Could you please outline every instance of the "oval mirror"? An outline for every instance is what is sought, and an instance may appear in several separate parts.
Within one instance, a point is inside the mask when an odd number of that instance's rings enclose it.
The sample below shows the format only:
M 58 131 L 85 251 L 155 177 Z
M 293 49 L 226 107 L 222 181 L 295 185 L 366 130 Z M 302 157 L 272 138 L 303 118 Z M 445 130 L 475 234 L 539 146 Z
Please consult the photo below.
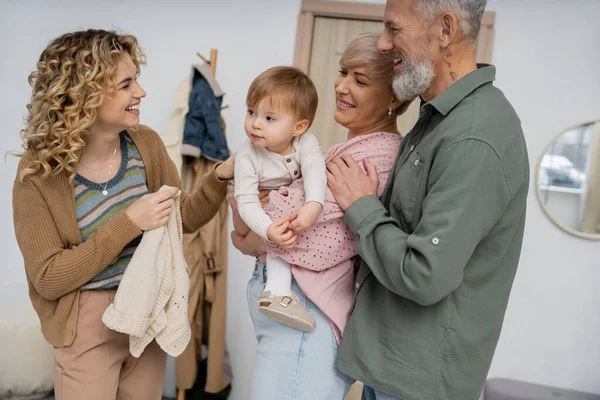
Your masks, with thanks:
M 591 121 L 574 126 L 561 133 L 554 138 L 544 151 L 537 166 L 536 178 L 537 195 L 543 209 L 552 222 L 565 231 L 576 236 L 587 239 L 600 240 L 600 121 Z

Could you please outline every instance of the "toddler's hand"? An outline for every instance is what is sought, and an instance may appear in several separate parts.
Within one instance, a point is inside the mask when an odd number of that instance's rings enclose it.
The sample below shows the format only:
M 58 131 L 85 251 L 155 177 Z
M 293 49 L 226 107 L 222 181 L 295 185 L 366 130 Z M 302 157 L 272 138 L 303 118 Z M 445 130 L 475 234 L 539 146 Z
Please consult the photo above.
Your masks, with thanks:
M 299 234 L 304 232 L 307 230 L 315 223 L 323 208 L 321 204 L 314 201 L 310 201 L 301 207 L 289 218 L 290 224 L 290 229 Z
M 268 227 L 267 234 L 267 238 L 271 241 L 283 247 L 292 247 L 295 245 L 297 238 L 297 234 L 293 230 L 289 229 L 289 221 L 286 219 L 281 219 L 273 223 Z

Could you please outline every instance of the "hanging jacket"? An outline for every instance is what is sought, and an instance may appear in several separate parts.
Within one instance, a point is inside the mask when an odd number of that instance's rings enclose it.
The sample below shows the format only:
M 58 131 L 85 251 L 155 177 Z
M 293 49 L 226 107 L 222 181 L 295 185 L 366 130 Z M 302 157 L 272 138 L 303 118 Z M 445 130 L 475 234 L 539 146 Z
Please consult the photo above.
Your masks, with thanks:
M 187 161 L 191 162 L 201 156 L 214 161 L 225 161 L 230 154 L 221 122 L 221 107 L 224 93 L 214 78 L 208 64 L 194 65 L 191 80 L 192 84 L 188 102 L 189 110 L 186 116 L 181 149 L 182 155 L 186 156 Z
M 188 315 L 192 333 L 192 337 L 186 349 L 176 360 L 176 385 L 178 389 L 191 389 L 196 382 L 201 383 L 206 393 L 222 393 L 228 386 L 230 375 L 227 367 L 228 359 L 225 340 L 226 320 L 228 233 L 228 209 L 225 201 L 215 217 L 205 226 L 193 233 L 184 235 L 183 240 L 184 253 L 190 272 L 190 287 Z M 202 155 L 191 163 L 183 163 L 180 155 L 184 152 L 182 143 L 185 121 L 189 108 L 188 98 L 191 98 L 192 79 L 187 79 L 180 84 L 171 105 L 175 108 L 161 132 L 161 136 L 169 154 L 179 169 L 183 188 L 198 187 L 201 183 L 199 179 L 207 168 L 211 168 L 215 163 Z M 207 65 L 192 68 L 192 78 L 196 70 L 208 71 L 206 76 L 213 77 Z M 208 81 L 214 93 L 224 94 L 213 79 Z M 206 368 L 199 372 L 197 367 L 206 356 Z M 202 344 L 208 345 L 208 354 L 202 355 Z M 225 122 L 221 119 L 221 130 L 225 131 Z M 201 377 L 197 374 L 207 375 Z
M 183 139 L 183 133 L 185 124 L 186 116 L 189 110 L 189 98 L 191 90 L 191 79 L 184 79 L 179 85 L 176 91 L 175 97 L 170 105 L 174 109 L 160 130 L 160 136 L 169 156 L 172 160 L 177 168 L 178 174 L 181 178 L 182 168 L 182 164 L 181 143 Z
M 207 345 L 208 349 L 205 392 L 217 393 L 226 388 L 229 382 L 225 374 L 226 350 L 226 311 L 227 291 L 228 219 L 228 204 L 224 201 L 216 216 L 196 232 L 184 235 L 183 241 L 184 253 L 190 272 L 190 292 L 188 313 L 192 330 L 192 339 L 183 353 L 176 360 L 176 384 L 179 389 L 190 389 L 197 378 L 197 366 L 202 357 L 202 344 Z M 201 157 L 192 164 L 184 167 L 184 172 L 194 176 L 192 187 L 197 187 L 201 183 L 200 179 L 206 171 L 214 166 L 214 162 Z

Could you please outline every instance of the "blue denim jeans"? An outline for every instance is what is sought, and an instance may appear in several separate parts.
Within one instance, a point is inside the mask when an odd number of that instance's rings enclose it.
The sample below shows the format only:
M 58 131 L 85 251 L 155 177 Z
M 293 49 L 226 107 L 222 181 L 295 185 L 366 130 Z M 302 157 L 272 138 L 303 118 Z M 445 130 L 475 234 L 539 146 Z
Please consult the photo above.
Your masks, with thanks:
M 387 394 L 366 385 L 364 385 L 363 390 L 362 396 L 362 400 L 402 400 L 401 398 L 392 396 L 392 395 Z
M 315 318 L 317 322 L 316 329 L 310 334 L 288 327 L 273 320 L 258 311 L 258 303 L 266 281 L 266 267 L 258 262 L 257 267 L 247 287 L 247 299 L 257 339 L 258 345 L 250 398 L 252 400 L 343 400 L 349 388 L 348 384 L 338 376 L 334 364 L 338 347 L 333 331 L 326 316 L 304 295 L 294 280 L 292 284 L 292 289 L 304 306 Z

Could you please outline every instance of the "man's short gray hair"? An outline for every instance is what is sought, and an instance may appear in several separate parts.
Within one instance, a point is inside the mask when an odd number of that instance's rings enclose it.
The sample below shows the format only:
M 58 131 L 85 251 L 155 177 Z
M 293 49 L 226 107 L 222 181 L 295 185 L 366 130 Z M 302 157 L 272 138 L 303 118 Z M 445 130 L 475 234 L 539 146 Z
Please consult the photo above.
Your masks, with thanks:
M 487 0 L 413 0 L 418 14 L 427 27 L 436 18 L 444 12 L 451 11 L 458 16 L 459 24 L 465 35 L 475 40 L 478 36 L 484 11 L 486 6 Z

